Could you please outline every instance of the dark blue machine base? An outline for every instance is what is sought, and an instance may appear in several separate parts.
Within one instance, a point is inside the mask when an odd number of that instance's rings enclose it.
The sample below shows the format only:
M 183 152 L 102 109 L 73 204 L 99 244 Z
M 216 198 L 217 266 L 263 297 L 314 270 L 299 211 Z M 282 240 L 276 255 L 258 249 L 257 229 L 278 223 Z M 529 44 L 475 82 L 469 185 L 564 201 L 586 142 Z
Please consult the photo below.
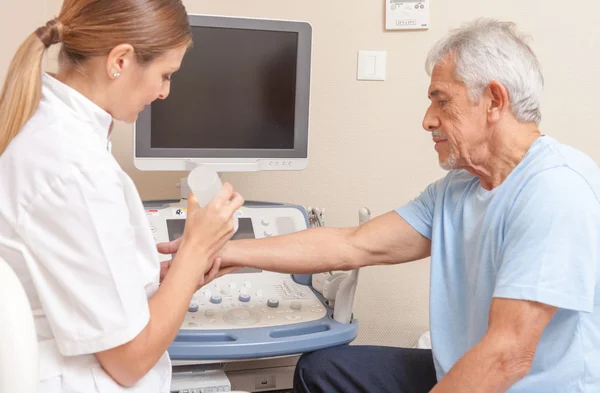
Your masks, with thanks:
M 332 312 L 328 309 L 328 313 L 322 320 L 283 326 L 224 330 L 202 331 L 181 330 L 168 350 L 172 360 L 221 360 L 250 359 L 300 354 L 325 348 L 347 344 L 356 338 L 358 331 L 358 321 L 354 320 L 349 324 L 341 324 L 331 318 Z

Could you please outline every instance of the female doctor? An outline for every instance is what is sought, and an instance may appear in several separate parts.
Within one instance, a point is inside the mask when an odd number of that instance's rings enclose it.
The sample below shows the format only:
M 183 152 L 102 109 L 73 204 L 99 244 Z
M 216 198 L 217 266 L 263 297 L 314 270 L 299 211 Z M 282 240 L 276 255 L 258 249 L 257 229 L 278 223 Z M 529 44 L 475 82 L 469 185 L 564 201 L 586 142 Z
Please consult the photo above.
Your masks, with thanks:
M 180 0 L 65 0 L 59 16 L 29 36 L 18 50 L 9 68 L 0 101 L 0 235 L 20 246 L 20 252 L 0 247 L 0 256 L 9 262 L 20 278 L 34 310 L 40 355 L 40 393 L 169 392 L 171 366 L 166 351 L 180 328 L 193 293 L 217 275 L 220 262 L 214 258 L 233 233 L 232 215 L 244 202 L 226 183 L 219 195 L 206 208 L 200 209 L 191 195 L 183 240 L 166 276 L 159 287 L 160 266 L 158 255 L 139 195 L 132 181 L 106 149 L 113 119 L 134 122 L 139 112 L 154 100 L 168 97 L 170 76 L 177 71 L 191 39 L 186 11 Z M 54 76 L 42 73 L 41 64 L 46 48 L 62 42 L 59 72 Z

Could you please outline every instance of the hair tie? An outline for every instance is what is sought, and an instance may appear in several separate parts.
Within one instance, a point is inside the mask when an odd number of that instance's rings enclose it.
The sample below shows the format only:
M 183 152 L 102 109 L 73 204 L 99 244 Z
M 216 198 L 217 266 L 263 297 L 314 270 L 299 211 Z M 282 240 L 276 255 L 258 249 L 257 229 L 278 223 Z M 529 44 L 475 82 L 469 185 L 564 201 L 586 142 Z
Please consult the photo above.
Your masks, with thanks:
M 63 38 L 63 25 L 57 18 L 47 22 L 46 25 L 41 27 L 36 30 L 36 34 L 45 46 L 47 48 L 55 44 L 62 42 Z

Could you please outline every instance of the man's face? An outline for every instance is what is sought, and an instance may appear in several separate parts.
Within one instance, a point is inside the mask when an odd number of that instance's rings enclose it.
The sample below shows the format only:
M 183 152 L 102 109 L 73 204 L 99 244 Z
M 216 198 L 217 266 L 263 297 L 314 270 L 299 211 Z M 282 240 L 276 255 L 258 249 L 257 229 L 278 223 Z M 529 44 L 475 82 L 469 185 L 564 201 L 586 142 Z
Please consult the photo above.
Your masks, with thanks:
M 476 104 L 470 99 L 467 87 L 455 77 L 455 63 L 451 57 L 447 57 L 433 68 L 428 94 L 431 103 L 423 119 L 423 128 L 427 131 L 432 132 L 432 137 L 435 144 L 435 149 L 438 153 L 440 165 L 443 169 L 448 170 L 469 167 L 473 157 L 482 153 L 477 149 L 482 147 L 486 139 L 486 120 L 485 99 Z

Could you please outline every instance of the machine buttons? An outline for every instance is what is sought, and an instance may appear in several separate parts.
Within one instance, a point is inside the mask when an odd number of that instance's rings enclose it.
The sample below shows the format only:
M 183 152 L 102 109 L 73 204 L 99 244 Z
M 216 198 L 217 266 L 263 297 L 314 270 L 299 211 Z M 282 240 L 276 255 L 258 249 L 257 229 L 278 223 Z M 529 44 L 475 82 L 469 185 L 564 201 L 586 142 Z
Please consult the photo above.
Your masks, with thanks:
M 238 299 L 242 302 L 249 302 L 251 300 L 251 296 L 248 294 L 240 294 Z
M 245 281 L 243 285 L 244 287 L 245 288 L 250 289 L 252 287 L 252 283 L 249 281 Z
M 279 305 L 279 301 L 276 299 L 269 299 L 267 305 L 272 308 L 277 308 Z
M 247 309 L 238 308 L 228 311 L 224 316 L 224 321 L 231 324 L 242 325 L 250 325 L 256 323 L 259 319 L 251 311 Z
M 215 295 L 210 298 L 210 302 L 214 304 L 220 304 L 222 301 L 222 297 L 218 295 Z
M 294 310 L 301 310 L 302 308 L 302 303 L 299 301 L 292 301 L 290 305 L 290 309 L 291 308 Z
M 264 236 L 267 237 L 271 237 L 273 234 L 271 230 L 265 230 L 264 232 Z
M 221 294 L 226 296 L 231 294 L 231 290 L 228 288 L 224 288 L 222 289 L 221 290 Z
M 267 226 L 271 223 L 270 222 L 268 219 L 264 218 L 261 221 L 262 225 Z
M 204 313 L 205 316 L 211 318 L 209 317 L 214 317 L 216 313 L 214 310 L 207 309 Z
M 199 306 L 197 304 L 193 303 L 191 304 L 190 304 L 188 308 L 188 312 L 197 312 L 199 308 Z
M 250 318 L 251 318 L 251 313 L 249 310 L 243 309 L 233 309 L 226 314 L 229 318 L 241 320 L 246 320 Z

